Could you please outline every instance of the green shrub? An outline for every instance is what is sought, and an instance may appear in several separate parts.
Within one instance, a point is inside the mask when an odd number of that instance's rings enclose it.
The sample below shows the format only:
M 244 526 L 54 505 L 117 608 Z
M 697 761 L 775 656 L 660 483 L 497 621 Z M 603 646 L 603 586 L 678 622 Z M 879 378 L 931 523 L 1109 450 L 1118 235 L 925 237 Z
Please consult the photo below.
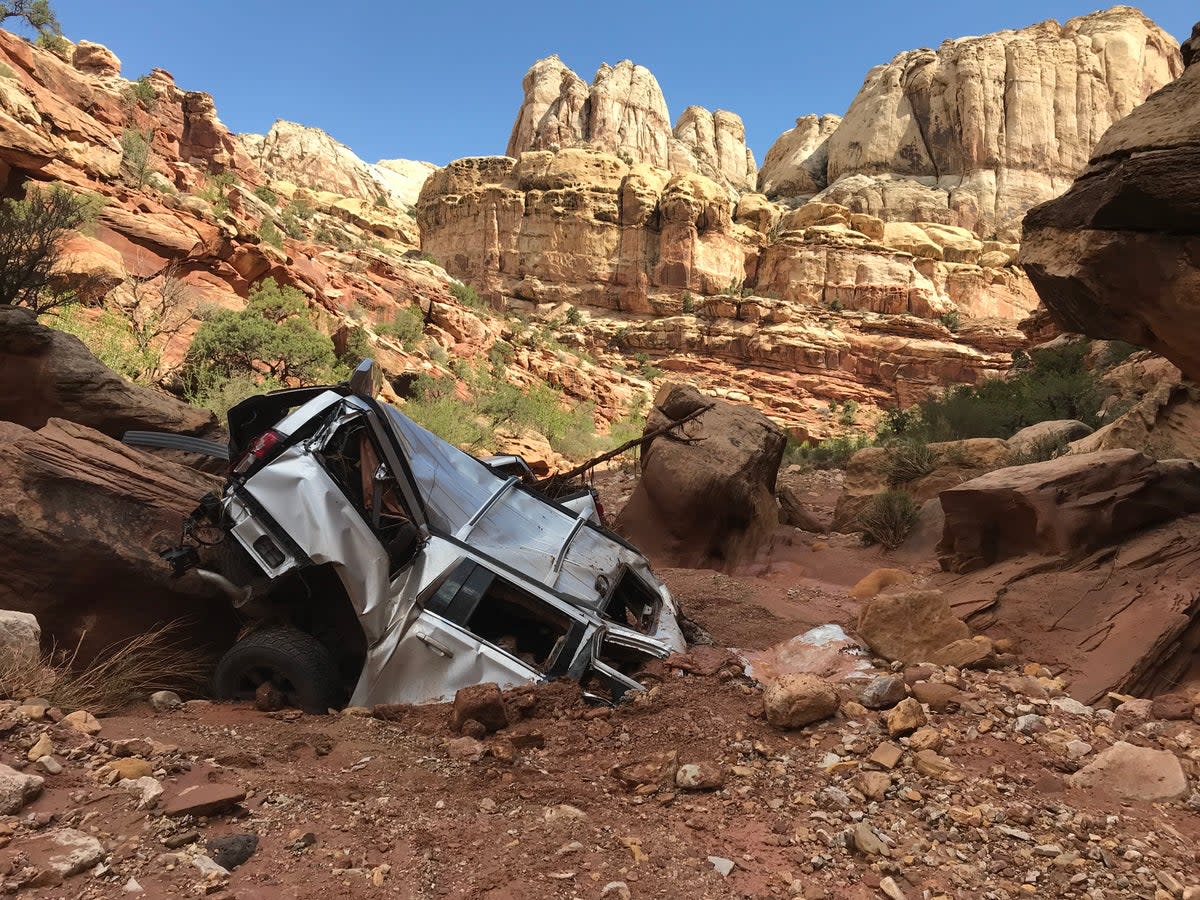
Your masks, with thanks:
M 1069 441 L 1063 436 L 1048 435 L 1029 444 L 1025 450 L 1013 454 L 1009 462 L 1012 466 L 1029 464 L 1046 461 L 1064 455 L 1069 445 Z
M 42 31 L 34 42 L 39 48 L 47 50 L 60 56 L 64 56 L 68 51 L 70 46 L 66 39 L 60 34 L 54 33 L 47 31 Z
M 455 299 L 461 304 L 469 308 L 479 310 L 484 309 L 485 305 L 475 289 L 470 285 L 460 282 L 453 282 L 450 287 L 450 292 Z
M 889 484 L 896 486 L 905 484 L 927 475 L 935 469 L 938 461 L 936 453 L 924 442 L 917 439 L 909 438 L 889 445 L 885 451 L 885 468 Z
M 845 404 L 839 417 L 840 424 L 848 427 L 855 425 L 856 416 L 858 409 L 858 402 L 849 399 Z
M 391 322 L 382 324 L 376 327 L 377 334 L 395 339 L 405 350 L 413 350 L 423 337 L 425 322 L 424 314 L 419 306 L 414 304 L 403 307 L 396 313 Z
M 263 185 L 255 188 L 254 193 L 256 197 L 269 205 L 274 206 L 278 204 L 278 195 L 268 185 Z
M 865 543 L 876 543 L 890 550 L 899 546 L 911 531 L 918 517 L 920 510 L 913 498 L 906 492 L 899 490 L 888 490 L 874 497 L 859 514 L 857 518 L 857 527 L 862 530 Z
M 789 437 L 784 456 L 784 465 L 798 465 L 810 469 L 821 469 L 844 468 L 853 455 L 871 444 L 870 438 L 865 435 L 850 436 L 843 435 L 815 443 L 806 441 L 801 442 Z
M 960 326 L 961 322 L 960 312 L 956 309 L 952 309 L 939 315 L 938 318 L 942 325 L 952 332 L 956 332 Z
M 259 236 L 262 241 L 282 250 L 284 244 L 283 235 L 272 219 L 267 218 L 262 221 L 258 231 Z
M 220 310 L 208 316 L 198 328 L 184 361 L 183 376 L 186 390 L 193 402 L 202 403 L 204 398 L 224 394 L 226 382 L 236 379 L 251 379 L 264 383 L 285 383 L 316 384 L 333 382 L 341 375 L 331 339 L 316 329 L 309 319 L 306 299 L 300 291 L 291 287 L 281 287 L 269 277 L 251 290 L 246 309 L 240 311 Z
M 352 371 L 362 360 L 371 356 L 371 347 L 366 331 L 359 327 L 353 327 L 348 330 L 345 340 L 345 348 L 338 357 L 339 362 L 344 366 L 347 371 Z
M 1104 360 L 1105 367 L 1113 367 L 1125 361 L 1128 357 L 1142 349 L 1132 344 L 1122 341 L 1117 340 L 1108 342 L 1107 349 Z
M 82 306 L 72 303 L 57 309 L 51 322 L 53 327 L 78 337 L 101 362 L 115 372 L 130 380 L 145 383 L 144 375 L 157 369 L 161 353 L 152 347 L 140 348 L 130 330 L 127 322 L 113 310 L 105 309 L 97 316 L 87 316 Z
M 695 301 L 693 295 L 688 291 L 684 291 L 681 298 L 681 309 L 684 314 L 692 314 L 695 310 Z
M 930 442 L 948 441 L 979 437 L 1007 438 L 1022 428 L 1047 420 L 1076 419 L 1094 428 L 1101 424 L 1100 410 L 1103 400 L 1095 376 L 1084 363 L 1088 348 L 1086 341 L 1057 347 L 1030 351 L 1029 364 L 1007 379 L 989 379 L 978 385 L 953 387 L 941 396 L 928 398 L 906 412 L 889 414 L 884 426 L 890 434 L 917 437 Z
M 572 306 L 568 310 L 565 317 L 566 324 L 577 326 L 583 323 L 583 317 L 581 311 L 576 307 Z
M 158 92 L 147 76 L 143 76 L 138 79 L 129 83 L 125 89 L 125 95 L 131 103 L 136 103 L 142 105 L 148 110 L 153 110 L 158 97 Z
M 139 187 L 143 187 L 153 170 L 151 163 L 151 145 L 153 138 L 153 130 L 144 134 L 136 129 L 126 129 L 122 134 L 120 141 L 122 156 L 121 164 L 132 185 Z
M 422 252 L 419 257 L 420 260 L 434 265 L 440 265 L 437 259 L 431 254 L 427 252 Z
M 39 314 L 74 301 L 74 292 L 61 286 L 56 277 L 56 268 L 62 256 L 63 246 L 71 234 L 92 221 L 102 201 L 94 196 L 78 194 L 56 184 L 46 188 L 31 186 L 24 199 L 0 199 L 0 303 L 24 306 Z

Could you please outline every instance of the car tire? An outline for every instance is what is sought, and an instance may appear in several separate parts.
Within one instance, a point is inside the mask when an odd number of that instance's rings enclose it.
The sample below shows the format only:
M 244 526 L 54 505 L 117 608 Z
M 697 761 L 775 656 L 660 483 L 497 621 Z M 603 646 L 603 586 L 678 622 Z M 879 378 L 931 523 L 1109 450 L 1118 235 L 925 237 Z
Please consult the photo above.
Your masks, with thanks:
M 257 692 L 264 683 L 273 685 L 285 704 L 310 713 L 323 714 L 344 704 L 344 692 L 339 679 L 336 661 L 330 651 L 313 636 L 292 627 L 275 627 L 254 632 L 241 640 L 228 650 L 217 665 L 213 678 L 213 692 L 218 699 L 255 700 Z

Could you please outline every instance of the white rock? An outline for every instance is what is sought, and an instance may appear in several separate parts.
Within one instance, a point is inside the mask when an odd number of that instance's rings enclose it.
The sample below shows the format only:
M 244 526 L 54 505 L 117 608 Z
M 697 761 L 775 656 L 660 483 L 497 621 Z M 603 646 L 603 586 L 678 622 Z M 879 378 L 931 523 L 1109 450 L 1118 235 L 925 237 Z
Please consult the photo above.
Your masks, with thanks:
M 728 877 L 731 873 L 735 865 L 733 861 L 726 858 L 715 856 L 708 856 L 707 861 L 712 864 L 715 870 L 724 877 Z
M 66 878 L 91 868 L 104 860 L 105 850 L 99 840 L 83 832 L 72 829 L 60 829 L 46 836 L 54 851 L 46 859 L 45 866 L 62 877 Z
M 37 758 L 36 765 L 48 774 L 55 775 L 61 774 L 63 770 L 62 765 L 50 755 L 45 755 Z
M 601 893 L 601 898 L 613 896 L 617 900 L 630 900 L 631 896 L 630 890 L 625 882 L 621 881 L 613 881 L 605 885 Z
M 139 796 L 139 808 L 147 808 L 153 805 L 162 795 L 165 790 L 158 780 L 150 776 L 143 776 L 136 779 L 122 779 L 117 786 Z
M 177 709 L 183 705 L 180 696 L 174 692 L 165 690 L 153 693 L 148 700 L 156 711 L 169 711 Z
M 8 610 L 0 610 L 0 657 L 15 659 L 24 658 L 31 660 L 37 659 L 40 653 L 40 645 L 41 629 L 36 617 L 28 613 Z
M 1050 705 L 1054 708 L 1070 714 L 1086 717 L 1093 717 L 1094 711 L 1091 707 L 1069 697 L 1055 698 L 1050 701 Z
M 0 815 L 14 815 L 41 793 L 44 782 L 42 777 L 17 771 L 6 765 L 0 763 Z
M 1148 801 L 1171 800 L 1187 795 L 1188 782 L 1179 759 L 1169 751 L 1136 746 L 1125 742 L 1118 742 L 1097 755 L 1088 765 L 1070 777 L 1071 785 L 1080 788 L 1090 788 L 1100 793 L 1127 799 Z
M 140 885 L 137 880 L 131 877 L 125 884 L 123 887 L 123 893 L 138 894 L 144 893 L 144 889 Z
M 213 875 L 224 877 L 229 876 L 229 871 L 215 862 L 208 856 L 201 854 L 196 854 L 191 859 L 192 864 L 206 877 Z

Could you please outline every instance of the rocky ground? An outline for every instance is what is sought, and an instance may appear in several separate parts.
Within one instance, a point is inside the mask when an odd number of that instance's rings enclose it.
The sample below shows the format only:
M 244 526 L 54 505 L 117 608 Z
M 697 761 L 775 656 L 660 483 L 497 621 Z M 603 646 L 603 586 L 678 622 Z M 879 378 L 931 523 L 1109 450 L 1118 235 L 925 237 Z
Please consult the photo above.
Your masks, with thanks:
M 480 738 L 459 735 L 451 705 L 379 708 L 317 717 L 195 700 L 173 709 L 140 705 L 98 721 L 12 700 L 0 708 L 0 885 L 29 897 L 194 896 L 253 898 L 329 896 L 472 897 L 1010 897 L 1023 896 L 1187 898 L 1200 892 L 1200 716 L 1193 697 L 1169 696 L 1156 702 L 1110 698 L 1093 709 L 1070 699 L 1050 669 L 1001 655 L 1006 667 L 982 671 L 882 663 L 841 649 L 833 655 L 867 668 L 832 692 L 797 684 L 786 698 L 764 695 L 726 646 L 760 650 L 822 622 L 851 620 L 860 609 L 849 585 L 879 562 L 875 552 L 834 538 L 823 552 L 839 563 L 755 575 L 672 570 L 665 574 L 686 609 L 717 643 L 663 664 L 646 695 L 614 710 L 585 707 L 570 684 L 509 692 L 499 715 L 510 724 Z M 828 715 L 798 729 L 775 726 Z

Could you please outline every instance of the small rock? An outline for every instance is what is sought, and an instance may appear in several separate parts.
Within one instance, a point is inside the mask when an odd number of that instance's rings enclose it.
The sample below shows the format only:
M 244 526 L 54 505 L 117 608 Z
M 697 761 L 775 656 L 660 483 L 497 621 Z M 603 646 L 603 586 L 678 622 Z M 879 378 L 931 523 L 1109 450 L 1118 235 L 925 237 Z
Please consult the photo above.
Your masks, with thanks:
M 629 763 L 614 766 L 611 773 L 628 788 L 632 789 L 644 785 L 654 785 L 665 787 L 674 783 L 678 765 L 676 751 L 671 751 L 651 755 Z
M 724 773 L 720 766 L 712 763 L 701 762 L 680 765 L 675 774 L 675 782 L 678 787 L 687 790 L 714 790 L 720 788 L 724 782 Z
M 49 755 L 53 752 L 53 745 L 50 737 L 48 733 L 43 732 L 34 744 L 28 751 L 26 755 L 27 759 L 32 762 Z
M 192 864 L 206 877 L 212 877 L 223 878 L 229 875 L 228 870 L 218 864 L 208 856 L 201 854 L 196 854 L 191 859 Z
M 879 885 L 881 891 L 892 900 L 907 900 L 906 896 L 895 881 L 890 875 L 881 879 Z
M 124 885 L 122 889 L 123 892 L 129 894 L 139 894 L 144 893 L 144 890 L 135 878 L 131 877 Z
M 177 710 L 183 705 L 183 701 L 178 694 L 172 691 L 163 690 L 150 694 L 149 701 L 152 707 L 157 711 L 163 712 Z
M 139 800 L 139 808 L 149 808 L 154 805 L 163 794 L 164 789 L 160 782 L 150 776 L 142 776 L 135 779 L 124 779 L 118 782 L 119 787 L 138 796 Z
M 474 761 L 481 759 L 486 748 L 480 740 L 472 737 L 460 737 L 448 741 L 446 745 L 447 751 L 452 758 Z
M 952 762 L 931 750 L 922 750 L 914 754 L 913 761 L 914 766 L 919 773 L 949 782 L 961 782 L 966 777 L 961 769 Z
M 924 711 L 919 701 L 913 698 L 906 698 L 894 707 L 887 715 L 887 727 L 890 737 L 897 737 L 909 734 L 928 722 Z
M 715 856 L 708 856 L 707 860 L 722 877 L 728 877 L 735 867 L 735 863 L 731 860 L 726 858 Z
M 945 712 L 954 707 L 959 706 L 964 698 L 963 692 L 948 684 L 938 682 L 921 681 L 911 684 L 911 695 L 935 712 Z
M 1197 706 L 1191 697 L 1179 693 L 1161 695 L 1153 699 L 1151 707 L 1151 713 L 1154 718 L 1168 720 L 1186 720 L 1192 718 L 1193 709 Z
M 100 772 L 107 772 L 117 780 L 133 780 L 152 775 L 154 767 L 150 762 L 136 757 L 126 757 L 112 760 L 102 768 Z
M 866 856 L 887 856 L 890 852 L 887 846 L 866 823 L 858 823 L 851 829 L 851 838 L 856 850 Z
M 259 841 L 258 836 L 254 834 L 234 834 L 213 838 L 207 841 L 206 848 L 213 861 L 219 866 L 229 870 L 236 868 L 251 858 L 257 849 Z
M 889 675 L 875 677 L 864 689 L 861 695 L 861 703 L 869 709 L 887 709 L 892 707 L 903 700 L 907 695 L 906 685 L 903 677 L 899 675 Z
M 621 881 L 613 881 L 605 885 L 601 892 L 601 897 L 612 897 L 616 900 L 631 900 L 631 893 L 629 888 L 625 882 Z
M 282 691 L 271 682 L 262 682 L 255 691 L 255 709 L 264 712 L 276 712 L 282 710 L 286 704 L 286 699 Z
M 767 722 L 779 728 L 797 728 L 833 716 L 837 711 L 840 703 L 837 693 L 832 684 L 816 676 L 804 673 L 785 675 L 771 682 L 764 692 L 763 699 Z
M 200 832 L 195 829 L 190 829 L 186 831 L 163 839 L 163 844 L 170 849 L 178 849 L 186 845 L 199 840 L 201 836 Z
M 984 668 L 994 660 L 994 651 L 990 639 L 984 636 L 977 636 L 973 638 L 963 638 L 952 642 L 929 654 L 928 661 L 940 666 L 952 666 L 958 668 Z
M 1046 732 L 1048 728 L 1045 718 L 1036 714 L 1031 713 L 1017 717 L 1014 723 L 1014 731 L 1024 734 L 1037 734 Z
M 899 746 L 889 742 L 884 742 L 878 746 L 868 759 L 868 761 L 880 766 L 885 769 L 892 769 L 898 764 L 903 754 L 903 752 Z
M 891 777 L 883 772 L 869 771 L 858 772 L 852 780 L 852 785 L 856 788 L 869 800 L 878 800 L 883 798 L 892 783 Z
M 85 710 L 78 710 L 62 718 L 62 723 L 78 732 L 91 736 L 99 734 L 102 729 L 101 723 L 89 712 Z
M 41 776 L 26 774 L 0 763 L 0 815 L 14 815 L 40 794 L 44 784 L 44 780 Z
M 45 755 L 35 760 L 38 767 L 48 774 L 55 775 L 61 774 L 63 770 L 63 766 L 52 755 Z
M 909 738 L 909 744 L 912 749 L 917 750 L 929 749 L 934 750 L 939 750 L 943 742 L 943 736 L 936 728 L 925 726 L 916 730 Z
M 586 813 L 576 807 L 569 804 L 559 804 L 555 806 L 546 808 L 543 813 L 543 819 L 547 822 L 572 821 L 582 820 L 587 818 Z
M 1060 711 L 1070 714 L 1089 718 L 1093 716 L 1095 711 L 1091 707 L 1069 697 L 1061 697 L 1050 700 L 1051 707 Z
M 452 723 L 455 730 L 460 730 L 463 723 L 469 719 L 474 719 L 490 732 L 504 728 L 510 723 L 499 686 L 494 681 L 462 688 L 456 693 L 453 705 Z
M 461 735 L 478 740 L 482 740 L 486 736 L 488 732 L 484 725 L 476 719 L 468 718 L 459 727 L 459 731 Z
M 163 811 L 165 815 L 172 817 L 187 815 L 208 816 L 228 811 L 246 798 L 245 791 L 232 785 L 217 783 L 204 783 L 185 788 L 168 801 Z

